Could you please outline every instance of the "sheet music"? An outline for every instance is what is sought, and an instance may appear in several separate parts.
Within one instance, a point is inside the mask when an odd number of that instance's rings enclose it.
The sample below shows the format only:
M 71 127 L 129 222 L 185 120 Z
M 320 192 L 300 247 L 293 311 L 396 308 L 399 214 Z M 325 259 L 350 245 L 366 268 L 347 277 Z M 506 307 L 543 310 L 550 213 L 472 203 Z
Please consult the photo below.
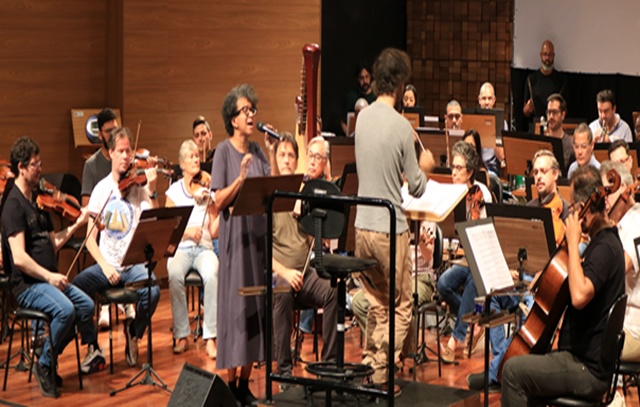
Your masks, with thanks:
M 467 186 L 463 184 L 450 184 L 440 183 L 430 179 L 427 183 L 425 191 L 421 197 L 413 197 L 409 194 L 407 185 L 402 186 L 401 193 L 403 201 L 401 206 L 406 210 L 413 210 L 423 212 L 434 215 L 435 219 L 443 217 L 464 197 L 468 190 Z
M 493 291 L 512 287 L 514 283 L 499 242 L 495 228 L 492 222 L 467 228 L 466 231 L 468 239 L 485 288 L 485 292 L 489 293 Z

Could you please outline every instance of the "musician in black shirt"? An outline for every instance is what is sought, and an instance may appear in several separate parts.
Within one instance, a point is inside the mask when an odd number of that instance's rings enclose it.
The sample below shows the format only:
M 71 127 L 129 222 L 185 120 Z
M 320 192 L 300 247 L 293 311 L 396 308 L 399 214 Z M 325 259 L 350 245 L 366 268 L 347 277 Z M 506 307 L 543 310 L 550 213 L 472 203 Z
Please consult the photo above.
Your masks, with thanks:
M 569 395 L 599 400 L 610 385 L 607 379 L 611 373 L 600 364 L 600 351 L 608 313 L 614 303 L 624 292 L 624 253 L 616 228 L 610 226 L 605 217 L 605 203 L 603 198 L 589 208 L 584 218 L 580 220 L 576 210 L 566 220 L 566 240 L 568 251 L 568 280 L 571 301 L 565 313 L 558 344 L 558 350 L 544 355 L 528 355 L 515 357 L 505 362 L 502 379 L 502 405 L 507 406 L 524 406 L 533 398 Z M 595 168 L 587 166 L 577 169 L 572 177 L 573 201 L 580 205 L 585 203 L 592 192 L 602 185 L 599 173 Z M 591 240 L 584 253 L 584 261 L 580 259 L 579 246 L 581 231 L 589 234 Z

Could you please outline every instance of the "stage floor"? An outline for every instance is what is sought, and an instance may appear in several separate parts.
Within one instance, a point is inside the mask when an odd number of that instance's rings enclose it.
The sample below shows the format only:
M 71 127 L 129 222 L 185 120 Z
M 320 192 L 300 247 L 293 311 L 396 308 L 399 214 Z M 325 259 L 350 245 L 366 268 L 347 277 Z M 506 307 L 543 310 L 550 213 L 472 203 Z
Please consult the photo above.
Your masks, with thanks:
M 395 381 L 402 389 L 402 394 L 394 399 L 394 405 L 400 407 L 439 407 L 458 406 L 471 407 L 480 406 L 480 396 L 478 392 L 456 388 L 402 380 Z M 296 387 L 273 396 L 274 404 L 279 407 L 306 407 L 310 405 L 304 398 L 304 390 L 300 387 Z M 367 396 L 359 396 L 359 405 L 355 395 L 339 395 L 332 392 L 332 406 L 337 407 L 358 405 L 362 407 L 373 406 L 377 407 L 386 405 L 386 401 L 371 399 Z M 318 392 L 313 395 L 313 406 L 321 407 L 325 405 L 325 393 Z

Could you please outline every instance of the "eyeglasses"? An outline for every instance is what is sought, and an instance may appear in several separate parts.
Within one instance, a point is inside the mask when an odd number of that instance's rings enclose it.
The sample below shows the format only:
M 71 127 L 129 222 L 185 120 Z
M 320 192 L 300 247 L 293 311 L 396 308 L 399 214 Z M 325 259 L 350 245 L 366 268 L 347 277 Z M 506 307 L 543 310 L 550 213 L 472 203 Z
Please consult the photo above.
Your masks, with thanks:
M 552 168 L 535 168 L 537 169 L 533 169 L 532 174 L 534 177 L 538 175 L 539 174 L 545 175 L 550 171 L 554 169 Z
M 241 108 L 236 112 L 236 116 L 240 114 L 241 112 L 245 114 L 247 116 L 253 116 L 257 115 L 257 111 L 258 112 L 257 108 L 246 105 Z
M 455 114 L 451 113 L 453 114 L 447 114 L 446 117 L 450 120 L 457 120 L 461 118 L 461 114 Z
M 467 168 L 466 166 L 458 165 L 453 165 L 452 164 L 451 169 L 453 172 L 454 170 L 460 172 L 458 171 L 466 170 Z
M 29 167 L 40 168 L 42 167 L 42 162 L 41 160 L 37 160 L 39 161 L 31 162 L 28 165 Z
M 327 157 L 321 155 L 316 153 L 317 154 L 312 154 L 308 156 L 308 160 L 311 161 L 320 161 L 326 159 Z
M 546 110 L 547 116 L 556 116 L 561 114 L 560 110 L 556 109 Z

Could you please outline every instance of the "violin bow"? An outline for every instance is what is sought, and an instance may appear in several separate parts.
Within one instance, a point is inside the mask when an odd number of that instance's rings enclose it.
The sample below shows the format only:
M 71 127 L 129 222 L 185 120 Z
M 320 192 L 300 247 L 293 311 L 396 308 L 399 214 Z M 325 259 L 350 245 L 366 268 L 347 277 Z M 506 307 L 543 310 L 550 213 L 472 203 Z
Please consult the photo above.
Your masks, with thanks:
M 83 250 L 90 235 L 93 231 L 96 226 L 100 221 L 99 220 L 109 200 L 113 193 L 112 189 L 103 206 L 98 214 L 96 215 L 95 220 L 92 225 L 76 254 L 66 274 L 67 279 L 70 273 L 78 259 L 80 254 Z
M 138 125 L 137 129 L 135 142 L 134 151 L 134 155 L 137 150 L 138 143 L 140 130 L 141 126 L 141 121 L 140 119 Z

